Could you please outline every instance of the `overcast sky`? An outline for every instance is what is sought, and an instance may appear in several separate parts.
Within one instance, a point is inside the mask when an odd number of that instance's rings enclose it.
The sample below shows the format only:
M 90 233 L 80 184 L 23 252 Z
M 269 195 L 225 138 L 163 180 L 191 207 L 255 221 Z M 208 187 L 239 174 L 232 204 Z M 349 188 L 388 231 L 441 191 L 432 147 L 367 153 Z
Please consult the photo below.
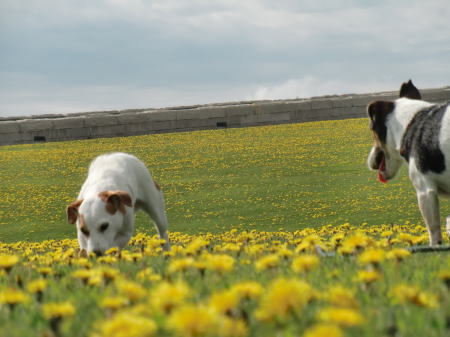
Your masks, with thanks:
M 401 82 L 410 78 L 421 88 L 450 85 L 450 2 L 444 0 L 219 0 L 0 0 L 0 116 L 172 106 L 242 100 L 292 98 L 331 94 L 356 93 L 398 89 Z

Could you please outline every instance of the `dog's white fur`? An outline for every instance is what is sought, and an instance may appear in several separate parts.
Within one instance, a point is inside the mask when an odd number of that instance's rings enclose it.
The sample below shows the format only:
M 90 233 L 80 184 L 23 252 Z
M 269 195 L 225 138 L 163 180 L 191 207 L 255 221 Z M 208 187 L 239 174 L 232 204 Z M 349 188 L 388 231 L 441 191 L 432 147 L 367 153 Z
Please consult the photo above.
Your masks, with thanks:
M 67 207 L 68 221 L 74 223 L 76 219 L 78 239 L 80 249 L 100 255 L 110 248 L 114 247 L 123 248 L 128 242 L 134 230 L 134 213 L 139 209 L 145 211 L 155 222 L 160 238 L 166 240 L 163 247 L 166 251 L 170 248 L 167 231 L 168 223 L 165 211 L 163 194 L 145 166 L 140 160 L 130 154 L 122 153 L 112 153 L 102 155 L 94 159 L 89 168 L 88 175 L 79 193 L 77 200 Z
M 436 245 L 442 242 L 442 238 L 438 195 L 450 195 L 450 108 L 447 108 L 442 121 L 442 125 L 439 138 L 440 147 L 445 157 L 446 170 L 439 174 L 431 172 L 424 173 L 420 172 L 416 164 L 415 158 L 411 155 L 408 166 L 409 172 L 409 177 L 416 190 L 419 206 L 427 227 L 429 234 L 430 245 Z M 402 137 L 407 127 L 417 112 L 434 104 L 421 100 L 405 98 L 400 98 L 395 101 L 395 109 L 388 117 L 386 123 L 387 130 L 386 143 L 384 147 L 386 169 L 382 174 L 386 180 L 394 178 L 405 160 L 400 154 Z M 369 168 L 373 169 L 375 160 L 376 146 L 373 146 L 369 154 L 368 161 Z M 450 237 L 450 216 L 447 220 L 446 231 Z
M 389 180 L 395 177 L 404 161 L 406 160 L 400 155 L 400 150 L 402 137 L 408 125 L 417 112 L 422 109 L 434 105 L 431 103 L 419 100 L 415 100 L 406 98 L 400 98 L 395 101 L 395 108 L 394 112 L 390 114 L 386 124 L 387 128 L 387 134 L 385 147 L 386 163 L 386 168 L 383 174 L 385 179 Z M 369 168 L 374 167 L 370 165 L 375 160 L 374 156 L 376 148 L 374 145 L 369 153 L 368 162 Z

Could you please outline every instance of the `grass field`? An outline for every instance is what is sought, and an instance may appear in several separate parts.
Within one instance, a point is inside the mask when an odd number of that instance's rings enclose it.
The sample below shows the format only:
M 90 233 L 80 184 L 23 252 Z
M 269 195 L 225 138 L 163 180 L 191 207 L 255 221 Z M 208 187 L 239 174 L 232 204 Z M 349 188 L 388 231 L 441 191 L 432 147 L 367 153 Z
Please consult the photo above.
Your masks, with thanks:
M 190 336 L 194 337 L 284 336 L 320 337 L 365 336 L 418 336 L 437 337 L 450 335 L 450 261 L 448 253 L 410 254 L 403 247 L 427 243 L 427 234 L 417 207 L 413 189 L 403 169 L 396 181 L 383 185 L 376 181 L 376 173 L 368 171 L 365 162 L 371 143 L 365 119 L 261 127 L 4 147 L 0 147 L 0 336 L 77 336 L 104 337 Z M 65 222 L 65 206 L 75 199 L 86 174 L 89 163 L 98 153 L 122 151 L 134 154 L 144 161 L 165 192 L 172 250 L 164 254 L 149 220 L 141 213 L 137 218 L 138 234 L 123 252 L 112 251 L 102 258 L 78 258 L 75 228 Z M 314 254 L 317 245 L 335 256 L 324 257 Z M 440 207 L 446 216 L 450 210 L 445 200 Z
M 168 216 L 171 230 L 191 233 L 221 231 L 232 228 L 275 230 L 283 228 L 291 231 L 305 227 L 349 222 L 356 225 L 365 222 L 372 224 L 402 223 L 406 221 L 421 224 L 422 220 L 416 205 L 415 193 L 403 169 L 399 179 L 385 186 L 377 182 L 375 173 L 368 171 L 365 161 L 372 142 L 365 119 L 329 121 L 311 123 L 145 136 L 1 147 L 0 152 L 0 241 L 33 240 L 74 237 L 74 228 L 66 224 L 65 207 L 75 199 L 85 178 L 89 162 L 99 154 L 112 151 L 122 151 L 134 154 L 144 161 L 165 192 Z M 149 228 L 149 220 L 140 213 L 136 222 L 139 229 Z M 449 203 L 442 202 L 443 212 L 450 214 Z

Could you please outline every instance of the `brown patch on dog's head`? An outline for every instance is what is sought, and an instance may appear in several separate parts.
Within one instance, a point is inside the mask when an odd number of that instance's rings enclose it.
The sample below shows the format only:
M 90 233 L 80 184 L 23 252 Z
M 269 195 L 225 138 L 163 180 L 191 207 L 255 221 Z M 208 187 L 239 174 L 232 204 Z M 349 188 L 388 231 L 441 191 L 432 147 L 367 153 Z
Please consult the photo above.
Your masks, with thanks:
M 161 189 L 160 185 L 154 180 L 153 179 L 154 184 L 158 191 L 162 190 Z
M 400 99 L 401 98 L 407 98 L 412 99 L 419 100 L 423 99 L 419 91 L 414 85 L 410 79 L 408 82 L 406 82 L 402 83 L 399 94 Z
M 387 131 L 386 121 L 390 113 L 392 113 L 395 107 L 395 103 L 391 101 L 374 101 L 368 105 L 367 110 L 369 116 L 370 122 L 370 128 L 374 135 L 375 141 L 377 145 L 381 146 L 386 143 Z
M 79 200 L 77 200 L 73 202 L 66 208 L 67 218 L 69 224 L 75 224 L 76 221 L 78 217 L 78 210 L 80 206 L 83 201 L 83 199 Z
M 123 214 L 127 213 L 125 206 L 132 207 L 132 200 L 130 196 L 127 192 L 118 190 L 119 191 L 104 191 L 99 193 L 100 199 L 106 203 L 106 208 L 108 212 L 113 215 L 119 210 Z
M 79 216 L 79 228 L 82 233 L 86 236 L 89 236 L 89 231 L 83 215 L 81 213 Z

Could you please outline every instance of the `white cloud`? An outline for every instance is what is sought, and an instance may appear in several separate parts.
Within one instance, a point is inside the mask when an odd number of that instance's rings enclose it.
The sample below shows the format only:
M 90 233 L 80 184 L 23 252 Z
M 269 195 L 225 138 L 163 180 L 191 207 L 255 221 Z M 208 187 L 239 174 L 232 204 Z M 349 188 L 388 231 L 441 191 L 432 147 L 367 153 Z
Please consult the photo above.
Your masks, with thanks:
M 116 110 L 138 108 L 155 108 L 171 106 L 190 105 L 247 100 L 264 100 L 305 98 L 324 95 L 342 94 L 397 90 L 400 82 L 387 79 L 378 82 L 370 81 L 324 80 L 313 76 L 309 76 L 266 85 L 250 84 L 236 86 L 218 85 L 181 86 L 169 88 L 159 87 L 107 86 L 74 86 L 64 87 L 52 85 L 39 78 L 28 78 L 21 76 L 22 83 L 29 83 L 22 87 L 10 88 L 1 88 L 0 93 L 0 116 L 8 116 L 51 113 L 69 113 L 87 111 Z
M 47 83 L 41 79 L 31 78 L 27 79 L 22 75 L 23 87 L 17 86 L 12 88 L 0 87 L 0 117 L 39 114 L 50 114 L 129 109 L 138 108 L 156 108 L 174 106 L 203 104 L 239 100 L 243 100 L 254 91 L 254 87 L 229 86 L 215 86 L 207 85 L 203 86 L 173 87 L 143 87 L 112 85 L 57 86 Z M 31 84 L 33 80 L 37 84 Z
M 259 86 L 252 95 L 247 98 L 253 100 L 281 99 L 307 98 L 316 96 L 340 94 L 361 93 L 396 90 L 398 83 L 390 83 L 389 81 L 381 82 L 368 82 L 360 83 L 356 81 L 340 80 L 324 80 L 311 76 L 306 76 L 299 79 L 290 79 L 281 83 L 263 86 Z
M 64 112 L 202 103 L 227 100 L 292 98 L 341 93 L 395 90 L 400 82 L 408 78 L 419 79 L 429 87 L 449 84 L 450 72 L 448 68 L 450 31 L 450 7 L 447 0 L 390 0 L 366 2 L 358 0 L 282 0 L 158 0 L 0 0 L 0 44 L 9 46 L 0 56 L 0 72 L 24 72 L 24 79 L 14 78 L 0 82 L 0 113 L 45 112 Z M 41 80 L 29 80 L 37 75 Z
M 70 25 L 83 23 L 126 22 L 138 25 L 162 25 L 167 28 L 180 32 L 191 29 L 208 33 L 233 30 L 237 35 L 243 33 L 239 28 L 252 29 L 255 35 L 259 35 L 255 28 L 269 29 L 289 35 L 293 38 L 306 37 L 316 37 L 325 34 L 368 34 L 389 39 L 394 36 L 415 37 L 427 35 L 431 38 L 438 37 L 428 33 L 437 33 L 441 36 L 446 35 L 444 28 L 449 28 L 448 16 L 450 12 L 447 0 L 413 1 L 383 1 L 370 6 L 357 1 L 328 2 L 324 4 L 314 5 L 309 1 L 301 1 L 296 5 L 289 1 L 279 2 L 276 6 L 260 0 L 216 0 L 212 1 L 196 0 L 183 1 L 177 0 L 150 1 L 136 0 L 80 0 L 76 1 L 66 0 L 31 0 L 27 1 L 13 0 L 3 0 L 1 6 L 4 19 L 16 20 L 20 21 L 24 19 L 35 24 L 49 24 Z

